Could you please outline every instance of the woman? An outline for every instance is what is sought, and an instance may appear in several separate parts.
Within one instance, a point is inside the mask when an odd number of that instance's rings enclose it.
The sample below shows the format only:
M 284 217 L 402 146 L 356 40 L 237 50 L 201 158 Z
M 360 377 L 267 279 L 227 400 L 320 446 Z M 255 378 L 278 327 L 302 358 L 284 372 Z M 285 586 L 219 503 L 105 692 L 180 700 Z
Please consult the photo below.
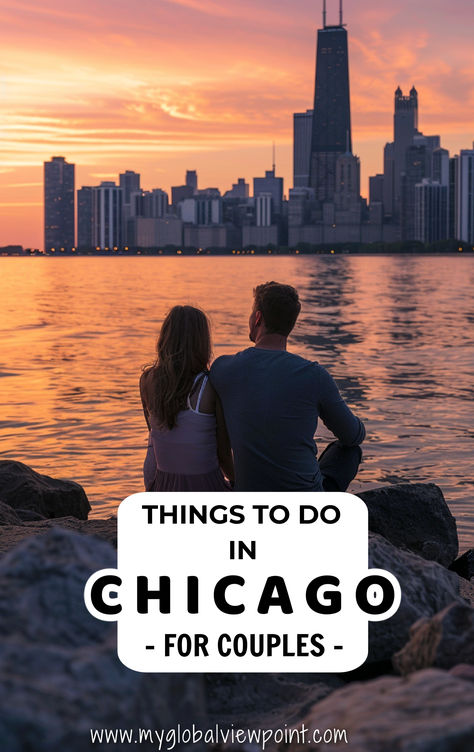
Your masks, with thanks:
M 145 417 L 150 432 L 148 449 L 144 465 L 145 487 L 147 491 L 227 491 L 230 487 L 223 474 L 233 482 L 233 460 L 221 404 L 208 379 L 208 370 L 211 353 L 211 339 L 208 319 L 202 311 L 190 306 L 175 306 L 168 313 L 163 323 L 157 343 L 157 357 L 155 363 L 143 371 L 140 381 L 140 390 Z

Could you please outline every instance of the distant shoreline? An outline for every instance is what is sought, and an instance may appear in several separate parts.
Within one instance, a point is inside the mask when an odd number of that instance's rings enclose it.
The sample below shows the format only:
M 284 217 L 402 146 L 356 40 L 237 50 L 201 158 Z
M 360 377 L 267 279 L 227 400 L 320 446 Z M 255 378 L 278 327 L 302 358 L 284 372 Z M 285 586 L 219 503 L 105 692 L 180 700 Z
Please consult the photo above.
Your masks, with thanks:
M 214 248 L 207 249 L 183 248 L 145 249 L 124 250 L 56 251 L 43 252 L 36 249 L 21 249 L 9 246 L 0 249 L 0 257 L 31 258 L 45 257 L 52 258 L 70 258 L 79 257 L 102 258 L 133 257 L 195 257 L 274 256 L 308 256 L 331 255 L 376 256 L 449 256 L 465 254 L 474 255 L 474 246 L 464 243 L 455 243 L 455 247 L 403 247 L 402 243 L 395 247 L 375 248 L 341 246 L 291 249 L 287 248 L 223 249 Z

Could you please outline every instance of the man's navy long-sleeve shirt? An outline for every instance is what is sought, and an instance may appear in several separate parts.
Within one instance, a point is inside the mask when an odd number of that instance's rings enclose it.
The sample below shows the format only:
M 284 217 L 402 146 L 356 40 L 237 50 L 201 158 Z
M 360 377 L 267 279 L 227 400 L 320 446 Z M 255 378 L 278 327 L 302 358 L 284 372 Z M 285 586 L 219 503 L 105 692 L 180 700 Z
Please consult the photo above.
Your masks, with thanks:
M 341 396 L 335 382 L 326 369 L 318 364 L 286 351 L 252 347 L 231 356 L 220 356 L 211 366 L 210 379 L 221 400 L 234 456 L 236 482 L 235 491 L 323 491 L 322 479 L 316 455 L 317 451 L 314 438 L 319 417 L 345 447 L 359 445 L 365 437 L 365 426 L 351 411 Z

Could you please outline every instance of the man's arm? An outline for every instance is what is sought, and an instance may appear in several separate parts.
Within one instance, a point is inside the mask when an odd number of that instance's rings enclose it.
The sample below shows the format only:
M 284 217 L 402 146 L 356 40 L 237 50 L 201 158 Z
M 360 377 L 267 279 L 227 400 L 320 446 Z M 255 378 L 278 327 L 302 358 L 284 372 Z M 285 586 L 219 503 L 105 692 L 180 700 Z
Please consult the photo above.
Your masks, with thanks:
M 354 415 L 342 397 L 334 380 L 330 374 L 323 368 L 319 366 L 318 412 L 323 422 L 328 428 L 344 446 L 356 446 L 363 442 L 366 434 L 364 425 L 360 419 Z

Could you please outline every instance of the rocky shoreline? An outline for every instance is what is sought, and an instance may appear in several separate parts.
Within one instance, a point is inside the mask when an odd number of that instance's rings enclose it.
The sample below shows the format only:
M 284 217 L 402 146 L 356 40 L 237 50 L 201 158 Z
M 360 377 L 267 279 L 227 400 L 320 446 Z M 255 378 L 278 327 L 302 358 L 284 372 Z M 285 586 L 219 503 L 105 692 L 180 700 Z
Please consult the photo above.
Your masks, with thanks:
M 89 615 L 82 601 L 83 584 L 94 570 L 116 566 L 116 518 L 87 520 L 90 507 L 84 490 L 76 483 L 48 478 L 17 462 L 1 461 L 0 472 L 0 748 L 9 752 L 54 752 L 91 750 L 89 728 L 171 728 L 180 722 L 188 727 L 194 722 L 206 728 L 217 722 L 245 727 L 281 728 L 303 723 L 311 729 L 347 728 L 348 742 L 315 744 L 317 749 L 349 749 L 353 752 L 460 752 L 474 747 L 474 554 L 472 549 L 459 557 L 456 525 L 440 489 L 432 484 L 410 484 L 384 487 L 359 494 L 369 508 L 369 565 L 393 571 L 403 588 L 400 609 L 390 620 L 371 624 L 369 657 L 364 666 L 350 674 L 251 674 L 163 675 L 134 673 L 116 659 L 115 625 L 97 621 Z M 293 742 L 276 747 L 295 752 L 302 746 Z M 95 745 L 94 749 L 121 749 L 127 745 Z

